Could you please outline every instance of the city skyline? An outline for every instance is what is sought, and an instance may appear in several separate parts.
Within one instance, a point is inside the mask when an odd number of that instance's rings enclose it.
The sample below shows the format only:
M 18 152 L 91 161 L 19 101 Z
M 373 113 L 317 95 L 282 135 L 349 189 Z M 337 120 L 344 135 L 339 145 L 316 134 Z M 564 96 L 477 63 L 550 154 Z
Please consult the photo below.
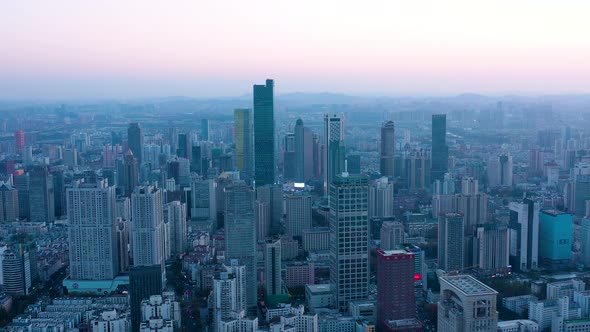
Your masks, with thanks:
M 8 52 L 0 53 L 0 99 L 126 98 L 168 96 L 210 97 L 248 94 L 248 87 L 260 77 L 271 77 L 278 80 L 280 92 L 326 92 L 391 96 L 410 95 L 450 95 L 468 92 L 488 94 L 535 94 L 590 93 L 590 45 L 584 33 L 590 26 L 583 14 L 588 12 L 590 4 L 580 1 L 559 4 L 547 1 L 514 3 L 506 1 L 478 4 L 464 1 L 418 4 L 380 1 L 368 6 L 353 3 L 304 1 L 297 4 L 267 2 L 243 3 L 239 2 L 209 3 L 178 2 L 173 5 L 158 1 L 149 4 L 104 2 L 89 5 L 64 0 L 27 6 L 27 1 L 5 4 L 3 10 L 7 14 L 0 24 L 0 37 Z

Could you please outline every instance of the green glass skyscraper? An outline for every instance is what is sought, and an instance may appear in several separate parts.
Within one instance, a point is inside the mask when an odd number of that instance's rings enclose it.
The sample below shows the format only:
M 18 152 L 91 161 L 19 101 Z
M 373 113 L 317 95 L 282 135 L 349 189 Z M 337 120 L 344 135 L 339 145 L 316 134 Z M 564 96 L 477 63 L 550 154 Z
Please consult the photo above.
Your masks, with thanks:
M 266 85 L 254 85 L 253 90 L 254 116 L 254 161 L 256 186 L 261 186 L 274 183 L 275 177 L 275 156 L 274 152 L 275 148 L 274 125 L 274 81 L 270 79 L 266 79 Z

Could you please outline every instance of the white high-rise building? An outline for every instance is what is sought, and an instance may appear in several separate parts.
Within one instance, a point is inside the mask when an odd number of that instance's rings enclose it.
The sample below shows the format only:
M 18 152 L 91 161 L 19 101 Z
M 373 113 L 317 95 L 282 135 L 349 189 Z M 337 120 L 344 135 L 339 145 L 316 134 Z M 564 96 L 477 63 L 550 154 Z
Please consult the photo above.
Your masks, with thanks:
M 491 288 L 469 275 L 448 275 L 440 277 L 440 300 L 438 304 L 438 322 L 437 330 L 440 332 L 470 332 L 474 331 L 483 332 L 496 332 L 498 319 L 496 308 L 497 292 Z
M 266 286 L 267 295 L 278 295 L 283 293 L 282 291 L 281 266 L 282 261 L 281 250 L 281 239 L 275 240 L 270 240 L 266 243 L 265 248 L 265 264 Z
M 232 260 L 228 266 L 223 266 L 224 270 L 217 276 L 213 280 L 213 286 L 210 300 L 213 308 L 213 321 L 215 329 L 219 331 L 220 322 L 224 320 L 228 320 L 232 318 L 232 314 L 239 314 L 246 311 L 246 267 L 238 264 L 237 260 Z
M 525 198 L 522 202 L 509 202 L 510 216 L 509 226 L 510 230 L 510 253 L 511 265 L 514 269 L 524 271 L 534 270 L 538 268 L 539 236 L 539 214 L 540 208 L 539 203 Z
M 68 229 L 70 269 L 70 275 L 73 280 L 105 280 L 114 279 L 119 271 L 116 225 L 116 195 L 114 186 L 109 186 L 107 180 L 105 179 L 89 184 L 81 184 L 74 182 L 74 188 L 68 188 L 66 192 L 68 221 Z
M 475 179 L 467 176 L 462 178 L 461 183 L 461 193 L 465 195 L 469 195 L 476 194 L 479 192 L 478 187 L 478 180 Z
M 366 299 L 368 295 L 369 271 L 369 243 L 368 196 L 368 178 L 361 175 L 350 175 L 344 173 L 335 177 L 334 181 L 330 186 L 330 194 L 329 198 L 330 248 L 331 255 L 330 264 L 330 280 L 333 288 L 336 307 L 341 311 L 346 311 L 350 301 Z
M 302 237 L 304 231 L 312 228 L 312 207 L 311 196 L 306 194 L 301 193 L 301 194 L 288 195 L 286 198 L 286 230 L 289 235 Z
M 393 221 L 395 222 L 383 222 L 380 232 L 380 248 L 385 251 L 398 249 L 398 246 L 405 242 L 405 236 L 404 227 L 402 223 Z
M 168 225 L 167 229 L 169 230 L 168 245 L 169 249 L 171 255 L 177 255 L 183 253 L 187 248 L 187 237 L 186 204 L 179 201 L 173 201 L 164 205 L 164 222 Z
M 91 329 L 94 332 L 126 332 L 130 330 L 130 322 L 126 316 L 120 316 L 116 310 L 112 309 L 101 312 L 100 316 L 90 321 Z
M 493 223 L 486 223 L 477 227 L 476 232 L 476 244 L 474 252 L 474 261 L 479 268 L 479 269 L 490 272 L 497 272 L 506 271 L 509 265 L 509 241 L 508 230 L 506 226 Z
M 369 188 L 369 201 L 368 199 L 369 207 L 369 218 L 385 218 L 393 216 L 393 196 L 394 192 L 393 183 L 389 182 L 388 177 L 383 177 L 374 181 Z
M 131 196 L 132 221 L 131 228 L 131 242 L 133 262 L 133 266 L 143 266 L 162 265 L 164 262 L 164 239 L 163 216 L 163 207 L 161 189 L 151 186 L 137 186 Z

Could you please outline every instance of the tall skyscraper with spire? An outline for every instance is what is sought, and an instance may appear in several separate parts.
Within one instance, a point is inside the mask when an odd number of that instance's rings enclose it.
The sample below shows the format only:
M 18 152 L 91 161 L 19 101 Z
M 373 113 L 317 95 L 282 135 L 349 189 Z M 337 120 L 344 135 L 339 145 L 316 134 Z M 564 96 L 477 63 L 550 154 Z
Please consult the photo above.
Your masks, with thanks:
M 275 147 L 274 114 L 274 81 L 268 78 L 265 85 L 253 85 L 253 91 L 254 113 L 254 132 L 255 176 L 256 186 L 260 186 L 274 183 L 275 179 Z
M 335 114 L 330 115 L 326 114 L 324 118 L 324 138 L 325 142 L 324 151 L 324 185 L 325 193 L 328 194 L 330 189 L 330 185 L 336 175 L 344 171 L 344 161 L 345 157 L 344 152 L 344 115 L 340 114 L 339 115 Z
M 143 133 L 139 123 L 130 123 L 128 129 L 128 146 L 137 160 L 140 166 L 143 160 L 142 158 L 143 148 Z
M 390 177 L 394 175 L 395 144 L 395 129 L 393 121 L 386 121 L 381 128 L 381 140 L 380 163 L 380 172 L 382 176 Z
M 431 174 L 430 182 L 431 180 L 433 182 L 437 180 L 444 181 L 444 175 L 448 170 L 448 147 L 446 143 L 446 114 L 432 114 L 432 143 Z

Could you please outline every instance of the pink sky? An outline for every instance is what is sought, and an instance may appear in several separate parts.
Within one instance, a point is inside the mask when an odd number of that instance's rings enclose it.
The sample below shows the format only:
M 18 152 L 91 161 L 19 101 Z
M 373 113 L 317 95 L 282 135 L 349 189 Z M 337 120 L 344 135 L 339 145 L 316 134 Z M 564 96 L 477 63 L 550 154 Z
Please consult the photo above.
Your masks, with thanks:
M 363 1 L 204 1 L 88 1 L 66 0 L 40 1 L 6 1 L 0 5 L 0 98 L 43 98 L 128 97 L 182 95 L 199 97 L 236 95 L 250 92 L 251 85 L 268 77 L 276 79 L 277 92 L 317 92 L 326 91 L 360 94 L 407 95 L 436 95 L 468 92 L 491 93 L 590 93 L 590 19 L 590 2 L 586 1 Z

